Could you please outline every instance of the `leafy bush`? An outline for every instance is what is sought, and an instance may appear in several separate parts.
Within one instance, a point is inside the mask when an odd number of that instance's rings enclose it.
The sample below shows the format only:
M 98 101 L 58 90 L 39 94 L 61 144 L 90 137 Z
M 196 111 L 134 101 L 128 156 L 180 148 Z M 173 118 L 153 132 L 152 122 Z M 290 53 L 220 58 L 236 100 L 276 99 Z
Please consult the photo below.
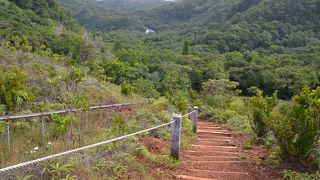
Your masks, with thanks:
M 136 114 L 133 121 L 130 122 L 132 129 L 132 131 L 138 131 L 136 130 L 146 129 L 152 127 L 156 125 L 161 125 L 161 124 L 169 122 L 171 117 L 169 115 L 166 111 L 161 111 L 150 109 L 143 109 Z M 159 137 L 163 138 L 170 137 L 170 132 L 168 129 L 164 128 L 162 129 L 157 129 L 150 132 L 150 135 L 154 137 L 161 138 Z
M 125 81 L 125 83 L 124 81 L 121 85 L 121 92 L 123 95 L 130 96 L 132 94 L 133 88 L 131 84 Z
M 216 80 L 212 80 L 210 79 L 202 84 L 202 93 L 203 99 L 205 99 L 208 105 L 217 108 L 225 108 L 228 106 L 232 99 L 231 98 L 239 93 L 239 91 L 235 88 L 240 84 L 226 79 Z
M 320 179 L 320 172 L 314 173 L 316 174 L 300 173 L 289 170 L 285 170 L 284 172 L 283 170 L 283 178 L 286 180 L 307 180 Z
M 157 98 L 161 95 L 160 94 L 156 89 L 155 85 L 149 80 L 141 78 L 137 79 L 139 80 L 134 81 L 132 85 L 133 87 L 133 92 L 135 92 L 135 93 L 143 96 L 149 98 Z
M 70 120 L 70 116 L 66 115 L 67 116 L 62 116 L 54 114 L 51 117 L 51 119 L 53 123 L 53 128 L 52 126 L 53 130 L 53 137 L 57 137 L 56 138 L 62 135 L 66 134 L 69 126 Z
M 263 97 L 263 92 L 259 90 L 258 92 L 257 90 L 257 96 L 253 97 L 251 97 L 249 101 L 251 106 L 252 114 L 252 122 L 251 120 L 252 127 L 255 132 L 259 138 L 264 137 L 266 136 L 268 131 L 267 128 L 266 122 L 269 118 L 270 119 L 273 108 L 278 104 L 278 100 L 277 95 L 275 92 L 270 98 L 269 96 Z
M 320 86 L 315 90 L 310 90 L 310 88 L 304 88 L 300 95 L 293 98 L 293 102 L 283 103 L 278 111 L 274 112 L 268 121 L 266 121 L 267 124 L 271 129 L 274 133 L 274 135 L 280 147 L 282 152 L 282 156 L 285 158 L 293 159 L 297 158 L 305 162 L 315 162 L 310 158 L 316 148 L 319 141 L 320 131 Z
M 185 96 L 184 92 L 183 91 L 179 91 L 176 96 L 176 97 L 173 98 L 172 101 L 173 104 L 177 109 L 180 113 L 185 114 L 187 112 L 188 108 L 188 100 Z
M 3 71 L 0 75 L 0 97 L 1 111 L 3 111 L 4 104 L 7 109 L 7 111 L 13 111 L 20 106 L 26 102 L 32 100 L 33 95 L 32 94 L 27 88 L 25 84 L 26 84 L 26 74 L 24 70 L 17 67 L 10 67 L 10 68 L 3 70 Z
M 128 131 L 128 127 L 125 120 L 123 115 L 119 114 L 117 114 L 112 118 L 111 129 L 112 135 L 116 136 L 123 135 L 123 133 L 127 132 Z

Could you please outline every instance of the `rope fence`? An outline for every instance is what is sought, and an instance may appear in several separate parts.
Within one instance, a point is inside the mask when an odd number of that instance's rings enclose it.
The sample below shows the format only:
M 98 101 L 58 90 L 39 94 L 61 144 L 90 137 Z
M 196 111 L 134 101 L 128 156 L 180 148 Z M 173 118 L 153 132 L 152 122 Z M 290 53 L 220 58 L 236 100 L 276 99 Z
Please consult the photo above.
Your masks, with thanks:
M 166 123 L 153 127 L 133 133 L 112 139 L 89 145 L 71 150 L 40 158 L 11 166 L 0 169 L 0 174 L 30 165 L 38 163 L 56 158 L 65 156 L 82 151 L 93 148 L 113 142 L 122 140 L 129 137 L 137 135 L 157 129 L 170 125 L 171 125 L 171 144 L 170 155 L 175 159 L 179 159 L 180 157 L 181 130 L 182 118 L 194 114 L 193 119 L 193 123 L 192 132 L 196 133 L 198 117 L 198 107 L 194 107 L 194 110 L 184 115 L 174 113 L 170 122 Z M 102 107 L 104 108 L 111 107 L 117 107 L 127 105 L 134 105 L 132 104 L 129 103 L 125 104 L 106 105 L 102 106 L 94 106 L 90 109 L 98 109 Z M 50 112 L 50 114 L 55 113 L 61 113 L 62 111 L 56 111 L 54 112 Z M 35 117 L 39 114 L 35 114 L 34 113 L 32 117 Z M 140 104 L 139 102 L 135 104 Z M 18 117 L 17 115 L 13 117 Z M 67 111 L 63 111 L 64 113 Z
M 0 116 L 0 121 L 7 121 L 20 119 L 27 118 L 33 118 L 38 117 L 49 116 L 55 114 L 63 114 L 71 112 L 74 112 L 85 111 L 85 109 L 81 108 L 77 109 L 67 109 L 55 111 L 38 113 L 34 113 L 23 115 L 2 116 Z M 144 103 L 126 103 L 122 104 L 117 104 L 105 105 L 91 106 L 87 109 L 89 110 L 104 109 L 106 108 L 119 107 L 131 105 L 135 105 L 142 104 Z
M 187 117 L 195 112 L 195 110 L 192 111 L 182 116 L 182 118 Z
M 66 109 L 55 111 L 38 113 L 34 113 L 22 115 L 2 116 L 0 116 L 0 123 L 1 121 L 5 122 L 5 144 L 6 142 L 7 151 L 10 152 L 11 150 L 11 140 L 10 136 L 11 132 L 10 127 L 10 122 L 17 120 L 27 118 L 25 119 L 32 118 L 39 118 L 41 124 L 40 131 L 41 129 L 41 134 L 43 141 L 45 138 L 45 122 L 44 118 L 49 116 L 63 114 L 68 114 L 70 117 L 70 132 L 72 136 L 72 129 L 73 131 L 72 119 L 73 113 L 88 112 L 91 110 L 99 110 L 99 119 L 102 120 L 102 111 L 103 109 L 112 108 L 122 107 L 126 106 L 143 104 L 143 102 L 138 102 L 140 103 L 130 103 L 118 104 L 98 105 L 88 107 L 88 109 L 81 108 L 77 109 Z
M 8 167 L 0 169 L 0 173 L 1 173 L 19 168 L 27 166 L 33 164 L 38 163 L 56 158 L 64 156 L 86 150 L 92 148 L 110 143 L 117 141 L 119 141 L 129 137 L 137 135 L 150 131 L 167 126 L 173 123 L 175 121 L 170 121 L 172 122 L 167 123 L 154 127 L 137 132 L 123 136 L 119 137 L 109 140 L 86 146 L 79 148 L 71 150 L 56 154 L 41 158 L 34 160 L 29 161 L 15 165 Z

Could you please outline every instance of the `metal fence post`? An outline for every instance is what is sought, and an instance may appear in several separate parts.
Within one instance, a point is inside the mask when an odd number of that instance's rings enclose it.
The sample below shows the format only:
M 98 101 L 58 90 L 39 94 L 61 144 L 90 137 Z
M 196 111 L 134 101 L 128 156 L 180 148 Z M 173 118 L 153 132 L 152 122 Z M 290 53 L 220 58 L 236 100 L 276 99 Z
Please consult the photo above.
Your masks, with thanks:
M 196 106 L 194 107 L 193 120 L 193 125 L 192 129 L 193 133 L 197 133 L 197 129 L 198 117 L 198 112 L 199 108 Z
M 181 128 L 182 118 L 181 114 L 175 114 L 175 112 L 172 116 L 172 120 L 174 121 L 171 125 L 171 153 L 170 153 L 172 158 L 179 160 L 180 156 L 180 146 L 181 132 Z
M 7 149 L 10 154 L 11 149 L 10 140 L 10 125 L 9 120 L 7 120 L 5 128 L 6 139 Z

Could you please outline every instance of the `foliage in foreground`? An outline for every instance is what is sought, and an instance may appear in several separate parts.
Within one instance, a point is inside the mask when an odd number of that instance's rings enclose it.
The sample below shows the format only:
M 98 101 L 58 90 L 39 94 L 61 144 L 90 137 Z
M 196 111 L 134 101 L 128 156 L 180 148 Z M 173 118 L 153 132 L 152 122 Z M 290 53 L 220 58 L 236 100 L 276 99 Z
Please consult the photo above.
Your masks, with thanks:
M 320 134 L 320 87 L 314 90 L 307 87 L 305 87 L 299 95 L 293 97 L 292 101 L 284 101 L 279 103 L 275 93 L 272 97 L 264 97 L 261 91 L 258 91 L 257 96 L 250 98 L 251 105 L 253 116 L 253 128 L 259 137 L 266 137 L 269 132 L 272 132 L 277 144 L 280 148 L 282 158 L 286 160 L 294 160 L 296 159 L 303 163 L 314 167 L 319 168 L 319 163 L 317 158 L 319 155 L 318 151 Z
M 318 151 L 320 134 L 320 86 L 316 90 L 312 90 L 309 88 L 304 88 L 300 95 L 294 97 L 292 102 L 285 102 L 279 105 L 279 109 L 274 111 L 270 119 L 266 123 L 273 133 L 282 152 L 282 156 L 286 159 L 298 159 L 303 162 L 307 164 L 314 163 L 313 165 L 319 168 L 320 165 L 316 158 L 320 155 Z
M 248 138 L 244 143 L 244 147 L 249 147 L 257 142 L 261 143 L 266 148 L 271 151 L 270 158 L 270 162 L 277 164 L 282 161 L 293 161 L 315 169 L 319 168 L 319 156 L 320 116 L 320 87 L 313 89 L 306 87 L 301 91 L 300 95 L 295 96 L 289 101 L 279 100 L 276 93 L 271 96 L 264 96 L 262 91 L 256 90 L 256 96 L 249 98 L 234 96 L 234 88 L 229 88 L 232 82 L 219 83 L 219 80 L 203 83 L 202 99 L 206 102 L 201 108 L 201 116 L 204 118 L 209 118 L 215 122 L 226 123 L 241 130 Z

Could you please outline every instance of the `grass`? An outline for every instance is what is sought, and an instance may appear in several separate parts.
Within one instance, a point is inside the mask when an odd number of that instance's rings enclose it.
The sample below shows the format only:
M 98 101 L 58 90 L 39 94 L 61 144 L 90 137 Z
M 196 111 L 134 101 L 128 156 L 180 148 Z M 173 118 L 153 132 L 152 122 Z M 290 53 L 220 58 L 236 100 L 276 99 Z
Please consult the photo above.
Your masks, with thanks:
M 14 124 L 19 124 L 19 122 L 25 125 L 16 126 L 12 125 L 11 142 L 11 152 L 7 153 L 6 146 L 1 146 L 0 151 L 2 155 L 1 158 L 1 167 L 5 167 L 11 165 L 22 162 L 37 158 L 71 149 L 77 148 L 81 146 L 88 145 L 97 142 L 97 139 L 94 138 L 105 132 L 105 128 L 111 126 L 110 121 L 112 116 L 114 115 L 113 110 L 105 110 L 101 113 L 103 118 L 100 122 L 99 117 L 99 110 L 95 111 L 89 112 L 88 120 L 87 124 L 85 119 L 82 119 L 80 128 L 82 132 L 79 132 L 78 123 L 78 116 L 74 116 L 73 123 L 73 135 L 72 137 L 68 131 L 64 135 L 56 136 L 54 130 L 54 123 L 47 119 L 46 128 L 46 135 L 43 142 L 40 129 L 41 126 L 38 119 L 34 119 L 33 121 L 27 123 L 23 120 L 17 122 Z M 69 124 L 67 124 L 67 129 L 69 129 Z M 64 138 L 66 142 L 64 144 Z
M 158 169 L 150 168 L 154 165 L 170 168 L 175 168 L 179 166 L 180 162 L 171 158 L 169 154 L 170 135 L 171 137 L 170 127 L 166 127 L 135 137 L 131 137 L 119 142 L 108 144 L 63 158 L 58 158 L 53 161 L 33 166 L 29 169 L 23 169 L 16 171 L 14 176 L 7 174 L 4 176 L 9 178 L 26 177 L 32 174 L 32 179 L 44 177 L 47 179 L 77 179 L 81 178 L 94 179 L 131 179 L 133 173 L 137 180 L 144 176 L 144 179 L 150 178 L 148 173 L 152 172 L 156 176 L 160 176 L 162 172 Z M 164 101 L 160 100 L 161 103 L 157 102 L 144 106 L 138 108 L 136 113 L 130 112 L 125 116 L 119 116 L 113 111 L 103 111 L 103 119 L 99 121 L 99 111 L 94 111 L 89 113 L 88 122 L 82 121 L 81 134 L 82 144 L 80 144 L 77 122 L 78 117 L 74 116 L 73 139 L 66 134 L 67 139 L 66 147 L 64 147 L 63 136 L 53 136 L 54 124 L 47 119 L 45 143 L 40 137 L 40 122 L 36 119 L 27 123 L 27 127 L 25 127 L 16 132 L 13 140 L 16 151 L 11 152 L 12 157 L 11 161 L 3 162 L 3 166 L 32 159 L 63 151 L 66 149 L 71 149 L 101 141 L 114 137 L 141 130 L 171 121 L 170 115 L 165 110 Z M 138 142 L 140 136 L 150 136 L 163 139 L 168 145 L 165 154 L 157 154 L 151 152 Z M 182 136 L 181 147 L 186 148 L 196 136 L 191 131 L 192 123 L 189 119 L 184 119 L 182 125 Z M 120 128 L 124 122 L 128 128 Z M 116 128 L 110 126 L 115 123 L 118 124 Z M 28 131 L 32 137 L 21 134 L 27 134 Z M 40 149 L 34 151 L 35 145 Z M 49 140 L 52 145 L 47 147 Z M 131 166 L 136 166 L 133 171 Z M 118 118 L 113 119 L 114 116 Z

